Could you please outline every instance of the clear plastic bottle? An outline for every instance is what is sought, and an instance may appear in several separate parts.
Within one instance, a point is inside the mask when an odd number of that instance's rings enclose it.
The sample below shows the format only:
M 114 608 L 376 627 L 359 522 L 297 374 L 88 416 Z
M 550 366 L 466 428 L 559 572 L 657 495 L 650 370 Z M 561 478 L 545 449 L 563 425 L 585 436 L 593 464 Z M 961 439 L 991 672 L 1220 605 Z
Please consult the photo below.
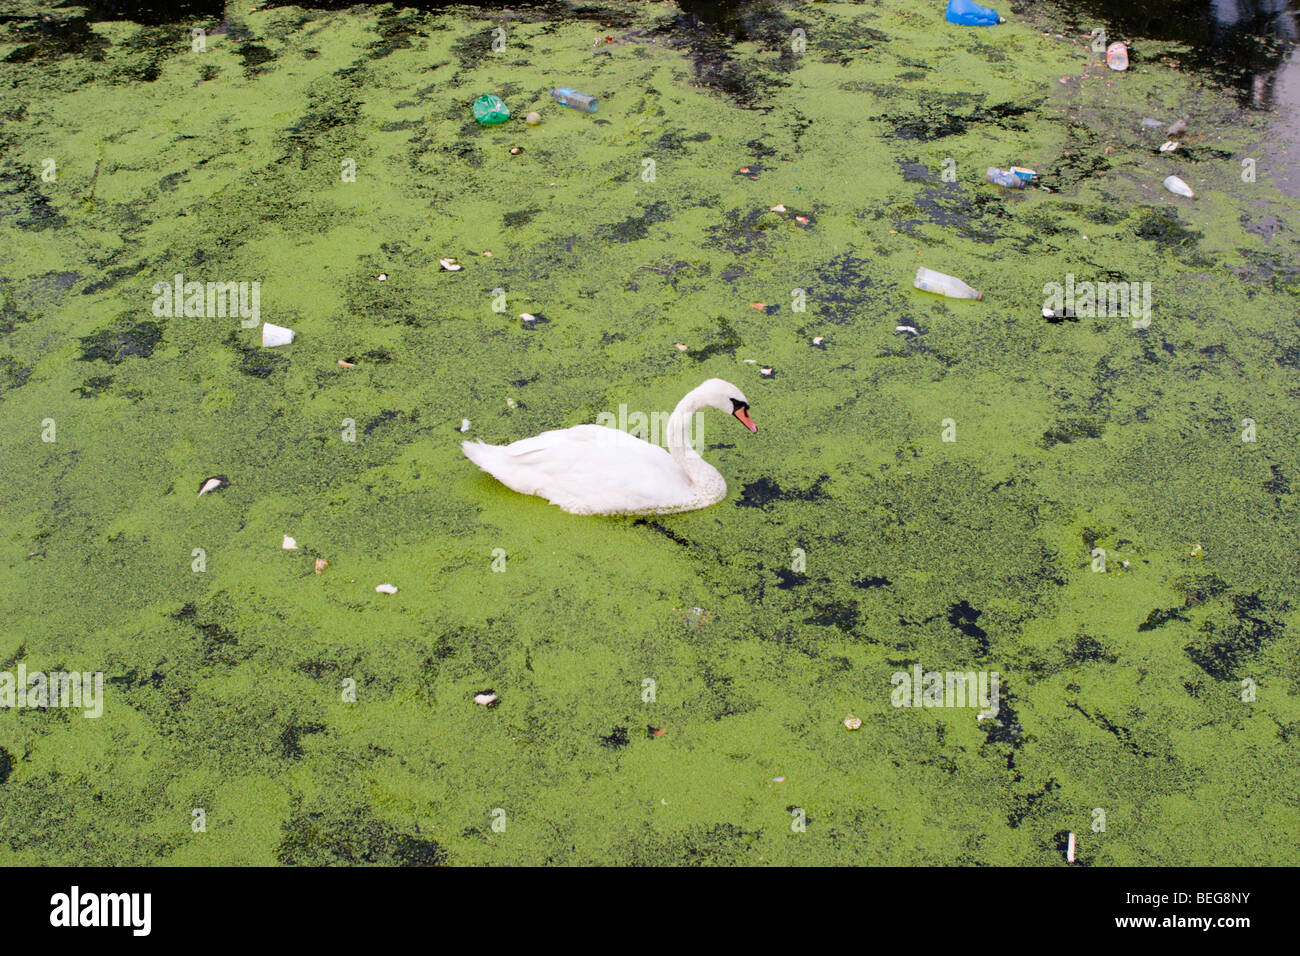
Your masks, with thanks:
M 1026 184 L 1025 180 L 1015 172 L 994 167 L 989 167 L 986 173 L 986 180 L 993 184 L 1012 189 L 1023 189 Z
M 982 299 L 983 293 L 972 288 L 961 280 L 920 266 L 917 271 L 913 286 L 919 290 L 955 298 Z
M 551 91 L 551 95 L 559 104 L 582 111 L 593 113 L 597 111 L 598 105 L 596 97 L 567 88 L 558 88 Z

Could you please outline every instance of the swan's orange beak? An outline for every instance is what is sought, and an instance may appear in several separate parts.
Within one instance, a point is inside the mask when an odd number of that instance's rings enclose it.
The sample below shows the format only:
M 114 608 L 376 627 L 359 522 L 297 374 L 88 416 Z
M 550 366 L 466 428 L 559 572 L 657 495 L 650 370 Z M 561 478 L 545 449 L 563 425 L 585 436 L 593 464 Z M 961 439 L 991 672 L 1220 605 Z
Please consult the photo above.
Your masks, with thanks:
M 733 411 L 734 416 L 753 433 L 757 433 L 757 427 L 748 414 L 748 407 L 744 405 L 740 405 Z

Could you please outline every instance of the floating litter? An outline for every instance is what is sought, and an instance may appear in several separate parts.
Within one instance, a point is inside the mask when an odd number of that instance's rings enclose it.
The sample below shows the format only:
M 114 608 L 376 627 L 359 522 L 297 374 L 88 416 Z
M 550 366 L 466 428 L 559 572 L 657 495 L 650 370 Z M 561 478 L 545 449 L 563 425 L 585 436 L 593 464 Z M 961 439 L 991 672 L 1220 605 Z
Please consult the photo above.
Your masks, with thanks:
M 476 693 L 473 698 L 474 702 L 480 706 L 489 707 L 499 702 L 499 696 L 490 688 Z
M 898 332 L 903 332 L 915 335 L 919 335 L 918 331 L 915 327 L 908 325 L 897 325 L 895 330 Z
M 536 126 L 541 124 L 541 117 L 539 113 L 535 111 L 528 113 L 525 119 L 526 124 L 530 126 Z
M 528 313 L 521 313 L 520 316 L 521 320 L 526 323 L 530 323 L 535 322 L 537 318 L 535 315 Z
M 506 402 L 507 406 L 512 409 L 518 407 L 516 402 L 512 397 L 507 397 Z
M 336 362 L 340 367 L 347 368 L 351 368 L 355 367 L 355 363 L 351 361 L 344 359 L 340 359 Z
M 214 491 L 228 487 L 229 481 L 225 475 L 219 475 L 207 478 L 202 482 L 198 495 L 200 497 L 207 492 Z
M 1141 122 L 1141 126 L 1149 128 L 1155 128 L 1166 125 L 1161 120 L 1150 118 L 1144 118 Z
M 1076 841 L 1075 833 L 1070 832 L 1068 836 L 1068 841 L 1066 859 L 1068 863 L 1075 863 Z
M 1167 134 L 1171 136 L 1179 134 L 1186 131 L 1188 127 L 1186 119 L 1184 118 L 1174 122 L 1166 130 Z
M 847 730 L 852 731 L 858 730 L 862 725 L 862 720 L 850 714 L 844 719 L 843 723 Z
M 771 367 L 763 367 L 759 369 L 761 375 L 769 377 L 774 374 L 774 369 Z
M 282 544 L 282 549 L 287 550 L 298 550 L 298 545 L 294 538 L 284 534 Z
M 314 571 L 317 574 L 321 574 L 328 565 L 329 563 L 325 558 L 318 558 L 315 560 Z
M 454 257 L 439 259 L 440 266 L 447 271 L 458 271 L 462 269 L 462 266 L 455 261 Z
M 812 339 L 812 344 L 815 346 L 821 346 L 825 341 L 823 336 L 817 336 Z
M 262 330 L 262 346 L 267 347 L 275 347 L 290 344 L 294 339 L 295 334 L 293 330 L 264 322 Z
M 391 595 L 397 593 L 398 589 L 394 586 L 387 583 L 377 585 L 375 589 L 377 593 L 387 594 Z
M 688 350 L 688 346 L 682 343 L 676 343 L 675 346 L 678 350 L 683 352 Z
M 786 778 L 784 776 L 772 777 L 772 782 L 781 783 L 785 782 Z
M 770 207 L 770 211 L 778 213 L 783 213 L 787 211 L 785 206 L 783 204 L 779 204 L 772 207 Z
M 1117 41 L 1109 45 L 1106 51 L 1106 59 L 1108 67 L 1112 70 L 1117 71 L 1124 71 L 1128 69 L 1129 63 L 1128 50 L 1124 43 Z
M 382 273 L 377 276 L 377 280 L 383 282 L 381 281 L 386 281 L 388 277 L 386 273 Z
M 1180 144 L 1179 142 L 1170 140 L 1162 144 L 1159 148 L 1160 152 L 1170 152 L 1179 148 Z
M 462 419 L 459 430 L 463 433 L 468 431 L 471 423 L 469 419 Z
M 1165 179 L 1163 185 L 1169 191 L 1175 194 L 1190 198 L 1194 198 L 1194 193 L 1189 185 L 1179 177 L 1171 175 Z

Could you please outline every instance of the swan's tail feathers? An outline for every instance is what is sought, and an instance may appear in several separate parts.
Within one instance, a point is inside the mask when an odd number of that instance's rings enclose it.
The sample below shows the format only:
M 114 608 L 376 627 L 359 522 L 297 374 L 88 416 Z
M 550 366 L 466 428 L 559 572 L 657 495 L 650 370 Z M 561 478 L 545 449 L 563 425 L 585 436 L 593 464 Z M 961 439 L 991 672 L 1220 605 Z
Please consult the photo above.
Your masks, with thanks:
M 464 454 L 481 469 L 493 474 L 493 468 L 500 463 L 499 453 L 501 449 L 497 446 L 490 445 L 480 441 L 466 441 L 461 442 L 461 447 Z

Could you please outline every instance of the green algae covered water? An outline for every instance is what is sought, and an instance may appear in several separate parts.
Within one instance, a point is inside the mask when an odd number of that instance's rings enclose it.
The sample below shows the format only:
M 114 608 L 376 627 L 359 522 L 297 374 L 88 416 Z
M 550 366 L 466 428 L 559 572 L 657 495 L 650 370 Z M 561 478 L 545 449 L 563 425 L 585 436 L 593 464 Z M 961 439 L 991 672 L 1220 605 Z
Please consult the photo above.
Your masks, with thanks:
M 1071 831 L 1083 865 L 1290 863 L 1297 852 L 1300 449 L 1300 278 L 1285 96 L 1228 82 L 1188 45 L 1094 5 L 1005 4 L 1000 28 L 947 25 L 940 2 L 762 4 L 722 19 L 667 3 L 447 9 L 198 3 L 169 18 L 19 1 L 0 25 L 0 514 L 0 673 L 103 673 L 101 713 L 0 700 L 0 862 L 112 864 L 1061 864 Z M 653 519 L 577 517 L 503 488 L 461 456 L 462 438 L 503 443 L 625 411 L 652 417 L 708 377 L 728 378 L 750 397 L 756 437 L 720 414 L 704 419 L 706 456 L 729 479 L 728 499 L 711 509 Z M 897 692 L 917 669 L 997 677 L 996 715 Z M 911 288 L 918 266 L 958 276 L 984 293 L 980 302 L 947 300 Z M 1042 187 L 1010 193 L 982 181 L 987 166 L 1032 166 Z M 1131 69 L 1108 71 L 1092 30 L 1128 29 Z M 489 92 L 507 102 L 509 123 L 479 126 L 470 105 Z M 599 98 L 593 115 L 558 107 L 548 91 L 566 85 Z M 1069 288 L 1074 321 L 1044 321 L 1045 302 Z M 262 348 L 261 321 L 295 330 L 291 346 Z M 1161 188 L 1170 174 L 1192 185 L 1190 201 Z M 1143 119 L 1190 122 L 1176 137 Z

